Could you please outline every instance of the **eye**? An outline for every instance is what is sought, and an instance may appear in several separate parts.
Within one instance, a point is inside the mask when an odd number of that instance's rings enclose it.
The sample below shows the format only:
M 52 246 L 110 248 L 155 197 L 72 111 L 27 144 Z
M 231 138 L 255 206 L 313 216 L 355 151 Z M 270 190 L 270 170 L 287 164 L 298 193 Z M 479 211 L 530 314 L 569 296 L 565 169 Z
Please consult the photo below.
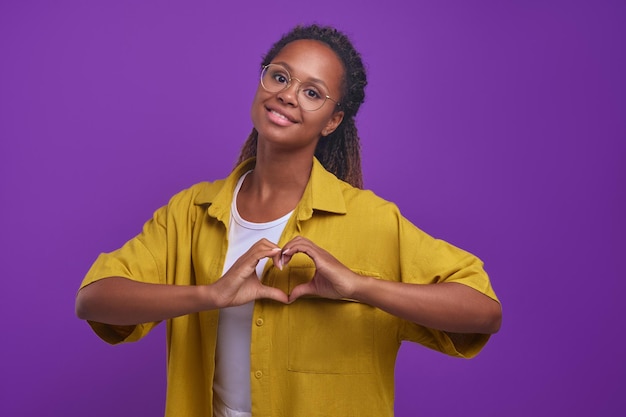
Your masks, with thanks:
M 289 82 L 289 77 L 284 73 L 279 71 L 275 71 L 272 75 L 272 79 L 276 82 L 280 84 L 288 84 Z
M 323 95 L 319 92 L 319 89 L 314 86 L 310 85 L 304 85 L 301 90 L 303 95 L 308 99 L 312 101 L 314 101 L 322 99 Z

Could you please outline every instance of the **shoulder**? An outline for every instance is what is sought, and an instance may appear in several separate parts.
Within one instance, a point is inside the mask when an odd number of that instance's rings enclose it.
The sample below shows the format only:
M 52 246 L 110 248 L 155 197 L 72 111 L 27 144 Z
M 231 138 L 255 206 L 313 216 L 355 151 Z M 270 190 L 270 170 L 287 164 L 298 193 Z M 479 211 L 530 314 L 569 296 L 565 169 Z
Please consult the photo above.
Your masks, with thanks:
M 397 214 L 398 210 L 395 204 L 380 197 L 370 190 L 357 188 L 345 181 L 338 178 L 332 173 L 328 171 L 316 160 L 313 167 L 312 178 L 309 185 L 310 193 L 305 192 L 305 203 L 311 202 L 312 209 L 339 214 L 346 214 L 350 217 L 356 215 L 368 214 L 372 215 L 376 212 L 384 213 Z
M 198 218 L 201 212 L 205 210 L 224 187 L 225 180 L 221 179 L 213 181 L 205 181 L 194 184 L 174 194 L 165 205 L 155 212 L 155 217 L 159 223 L 163 223 L 173 221 L 178 224 L 181 222 L 192 221 Z
M 348 213 L 367 213 L 373 216 L 390 216 L 391 218 L 395 218 L 401 216 L 399 208 L 394 202 L 386 200 L 375 193 L 374 191 L 366 189 L 360 189 L 353 187 L 346 183 L 342 183 L 342 192 Z
M 188 205 L 197 205 L 199 206 L 211 203 L 214 198 L 223 188 L 225 183 L 225 178 L 212 181 L 205 181 L 194 184 L 180 191 L 172 196 L 169 201 L 168 206 L 183 204 Z
M 396 203 L 388 200 L 378 195 L 372 190 L 355 188 L 348 184 L 344 183 L 342 188 L 346 209 L 346 222 L 357 224 L 359 228 L 365 232 L 375 233 L 382 238 L 383 236 L 396 238 L 409 241 L 420 242 L 432 241 L 434 238 L 424 231 L 415 223 L 404 215 Z

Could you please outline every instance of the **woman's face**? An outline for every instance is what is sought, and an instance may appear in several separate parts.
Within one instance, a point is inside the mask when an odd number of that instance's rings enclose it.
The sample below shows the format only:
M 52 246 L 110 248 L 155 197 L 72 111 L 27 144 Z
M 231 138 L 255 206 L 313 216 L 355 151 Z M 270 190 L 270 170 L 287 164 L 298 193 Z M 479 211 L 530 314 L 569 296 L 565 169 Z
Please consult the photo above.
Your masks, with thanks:
M 258 134 L 258 142 L 261 147 L 271 143 L 281 150 L 307 149 L 313 153 L 320 137 L 332 133 L 340 123 L 343 117 L 343 111 L 337 111 L 337 104 L 331 100 L 326 100 L 321 108 L 311 112 L 301 108 L 297 95 L 301 84 L 316 83 L 332 98 L 341 103 L 341 89 L 344 72 L 342 62 L 330 47 L 320 42 L 312 40 L 299 40 L 287 44 L 270 63 L 282 65 L 288 70 L 292 80 L 288 88 L 276 93 L 267 92 L 259 83 L 252 105 L 251 117 Z

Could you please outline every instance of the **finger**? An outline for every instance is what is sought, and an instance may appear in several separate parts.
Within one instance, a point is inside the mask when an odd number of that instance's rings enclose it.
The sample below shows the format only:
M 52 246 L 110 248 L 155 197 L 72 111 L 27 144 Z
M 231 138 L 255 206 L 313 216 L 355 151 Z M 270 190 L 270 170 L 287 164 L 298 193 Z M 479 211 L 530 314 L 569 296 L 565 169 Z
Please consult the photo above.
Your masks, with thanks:
M 256 253 L 260 251 L 265 251 L 280 248 L 275 244 L 266 239 L 263 238 L 253 244 L 248 250 L 248 252 L 252 253 Z
M 277 247 L 271 248 L 262 248 L 250 254 L 251 258 L 251 267 L 255 269 L 260 261 L 266 258 L 271 258 L 276 265 L 282 270 L 282 264 L 280 263 L 281 253 L 281 248 Z
M 265 258 L 274 258 L 275 256 L 279 256 L 281 252 L 281 248 L 277 247 L 272 247 L 274 248 L 259 248 L 251 253 L 252 258 L 258 263 L 260 261 Z
M 288 248 L 287 248 L 282 251 L 281 250 L 280 259 L 280 263 L 283 267 L 288 264 L 291 259 L 293 255 L 290 253 Z
M 277 247 L 273 248 L 261 248 L 253 246 L 234 263 L 230 269 L 230 271 L 245 271 L 243 275 L 251 274 L 254 272 L 258 264 L 262 259 L 280 254 L 280 248 Z
M 273 250 L 270 256 L 269 256 L 272 260 L 275 266 L 281 270 L 283 269 L 282 254 L 281 248 L 276 248 L 276 250 Z
M 289 295 L 288 300 L 290 304 L 297 299 L 303 296 L 308 295 L 316 295 L 316 291 L 315 286 L 310 282 L 309 282 L 295 286 Z
M 286 304 L 289 303 L 289 297 L 282 291 L 276 288 L 266 286 L 262 286 L 262 288 L 259 292 L 259 298 L 270 299 Z
M 267 257 L 271 258 L 275 266 L 279 268 L 281 270 L 283 269 L 282 256 L 282 252 L 281 248 L 277 247 L 273 248 L 267 256 Z
M 309 241 L 301 241 L 299 242 L 293 242 L 286 245 L 285 246 L 281 253 L 282 255 L 282 262 L 283 266 L 289 263 L 293 256 L 297 253 L 303 253 L 310 257 L 315 263 L 317 255 L 315 246 Z

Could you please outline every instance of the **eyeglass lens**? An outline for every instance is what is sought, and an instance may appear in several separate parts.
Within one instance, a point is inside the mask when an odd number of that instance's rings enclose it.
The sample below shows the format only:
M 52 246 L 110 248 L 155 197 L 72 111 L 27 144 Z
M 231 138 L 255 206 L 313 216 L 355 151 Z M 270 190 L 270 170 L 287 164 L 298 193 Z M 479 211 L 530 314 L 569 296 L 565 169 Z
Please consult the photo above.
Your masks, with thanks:
M 327 94 L 322 87 L 314 83 L 306 82 L 302 83 L 297 79 L 292 77 L 284 66 L 276 64 L 269 64 L 263 70 L 261 76 L 261 84 L 266 91 L 273 93 L 277 93 L 290 87 L 293 82 L 298 82 L 297 97 L 298 103 L 304 110 L 311 111 L 317 110 L 323 106 L 327 98 Z

